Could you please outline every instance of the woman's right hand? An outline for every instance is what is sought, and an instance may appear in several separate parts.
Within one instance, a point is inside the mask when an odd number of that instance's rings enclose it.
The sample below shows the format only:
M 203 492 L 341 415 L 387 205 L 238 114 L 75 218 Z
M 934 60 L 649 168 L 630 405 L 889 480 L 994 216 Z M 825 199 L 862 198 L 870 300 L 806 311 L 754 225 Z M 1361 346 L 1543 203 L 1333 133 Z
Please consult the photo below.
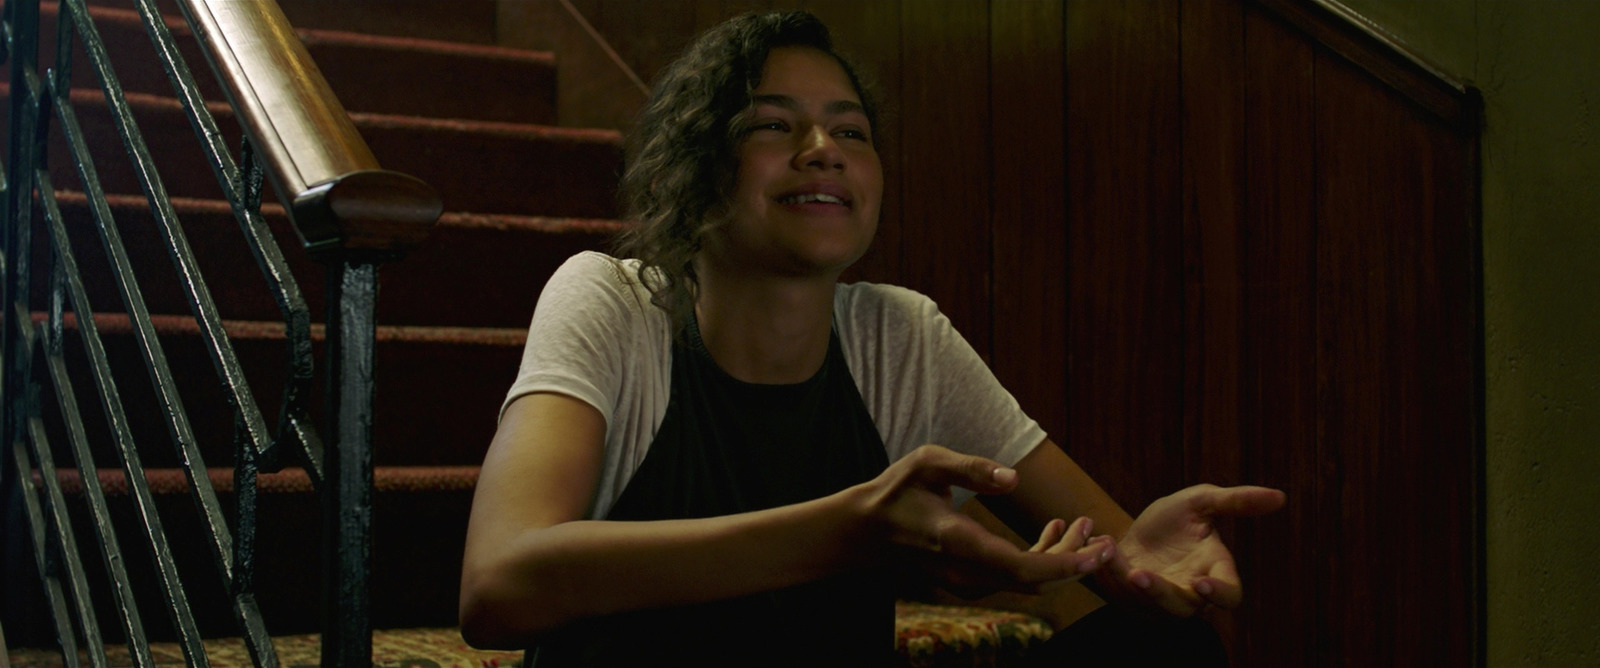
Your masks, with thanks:
M 1035 594 L 1046 586 L 1074 581 L 1098 569 L 1115 555 L 1115 542 L 1108 536 L 1091 537 L 1092 521 L 1084 516 L 1069 524 L 1060 518 L 1047 522 L 1033 547 L 1024 549 L 984 528 L 976 521 L 951 507 L 952 487 L 960 486 L 982 494 L 1006 494 L 1016 487 L 1017 472 L 985 458 L 961 454 L 936 445 L 925 445 L 898 461 L 866 485 L 869 517 L 889 546 L 886 557 L 896 561 L 908 561 L 938 579 L 945 588 L 964 597 L 978 597 L 1001 590 Z

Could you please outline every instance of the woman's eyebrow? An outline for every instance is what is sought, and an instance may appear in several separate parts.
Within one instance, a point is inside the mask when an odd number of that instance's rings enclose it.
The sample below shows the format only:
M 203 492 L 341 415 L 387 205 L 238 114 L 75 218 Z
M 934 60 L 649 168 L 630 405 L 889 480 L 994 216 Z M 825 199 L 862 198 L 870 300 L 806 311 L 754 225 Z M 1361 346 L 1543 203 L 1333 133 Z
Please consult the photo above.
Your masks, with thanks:
M 799 102 L 791 96 L 778 94 L 762 94 L 752 96 L 752 106 L 769 105 L 776 106 L 791 111 L 799 111 Z M 858 102 L 851 100 L 835 100 L 824 105 L 824 112 L 831 114 L 858 113 L 865 113 L 865 107 Z

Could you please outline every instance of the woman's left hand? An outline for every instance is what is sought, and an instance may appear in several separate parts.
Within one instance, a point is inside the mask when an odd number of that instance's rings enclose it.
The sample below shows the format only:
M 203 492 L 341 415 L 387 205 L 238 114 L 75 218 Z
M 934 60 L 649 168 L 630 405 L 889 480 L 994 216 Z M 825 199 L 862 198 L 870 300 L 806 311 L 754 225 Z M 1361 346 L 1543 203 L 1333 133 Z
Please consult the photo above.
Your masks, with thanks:
M 1153 502 L 1139 515 L 1118 544 L 1114 559 L 1099 571 L 1098 581 L 1118 599 L 1144 604 L 1181 617 L 1192 616 L 1210 604 L 1227 610 L 1238 606 L 1243 596 L 1233 557 L 1216 532 L 1211 519 L 1220 516 L 1254 516 L 1269 513 L 1285 505 L 1284 492 L 1266 487 L 1245 486 L 1225 488 L 1207 484 L 1189 487 Z

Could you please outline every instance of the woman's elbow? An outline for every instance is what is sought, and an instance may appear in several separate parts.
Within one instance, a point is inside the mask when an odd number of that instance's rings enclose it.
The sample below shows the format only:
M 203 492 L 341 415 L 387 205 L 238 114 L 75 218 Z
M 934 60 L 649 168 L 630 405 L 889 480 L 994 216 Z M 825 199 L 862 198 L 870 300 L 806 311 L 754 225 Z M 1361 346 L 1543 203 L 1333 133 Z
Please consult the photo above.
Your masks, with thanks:
M 543 629 L 535 616 L 541 606 L 521 596 L 516 596 L 513 588 L 504 584 L 503 580 L 487 573 L 475 572 L 470 568 L 463 571 L 458 611 L 458 621 L 463 639 L 471 646 L 483 649 L 524 649 Z
M 489 607 L 469 600 L 464 592 L 459 611 L 460 632 L 463 639 L 470 646 L 481 649 L 520 649 L 524 648 L 515 643 L 511 631 Z
M 526 648 L 533 643 L 524 639 L 529 633 L 517 628 L 491 606 L 463 602 L 459 612 L 460 632 L 463 639 L 470 646 L 481 649 L 515 650 Z

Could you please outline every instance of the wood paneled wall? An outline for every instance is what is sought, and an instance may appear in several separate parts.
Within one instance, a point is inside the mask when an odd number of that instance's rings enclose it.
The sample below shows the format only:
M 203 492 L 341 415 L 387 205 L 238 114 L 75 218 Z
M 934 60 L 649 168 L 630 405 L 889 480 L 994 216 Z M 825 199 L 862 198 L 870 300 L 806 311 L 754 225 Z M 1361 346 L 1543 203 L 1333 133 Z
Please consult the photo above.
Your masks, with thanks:
M 933 296 L 1028 410 L 1125 506 L 1134 509 L 1182 485 L 1199 482 L 1268 484 L 1288 490 L 1289 508 L 1269 518 L 1223 523 L 1247 582 L 1247 604 L 1219 623 L 1240 665 L 1470 665 L 1483 663 L 1482 370 L 1478 241 L 1477 100 L 1312 3 L 1295 1 L 817 0 L 655 2 L 573 0 L 642 77 L 653 75 L 697 30 L 748 9 L 804 7 L 828 21 L 845 48 L 869 66 L 889 104 L 883 144 L 887 193 L 879 240 L 852 277 L 907 285 Z

